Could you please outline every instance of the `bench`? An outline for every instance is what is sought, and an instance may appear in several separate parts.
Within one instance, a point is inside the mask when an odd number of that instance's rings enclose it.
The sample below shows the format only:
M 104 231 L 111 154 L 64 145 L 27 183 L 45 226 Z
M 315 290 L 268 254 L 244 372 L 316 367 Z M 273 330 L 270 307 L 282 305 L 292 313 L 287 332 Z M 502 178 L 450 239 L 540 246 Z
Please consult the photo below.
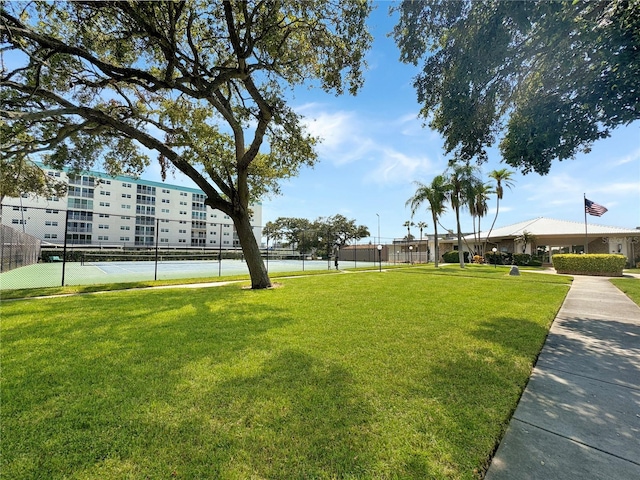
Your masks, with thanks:
M 48 260 L 50 262 L 61 262 L 64 260 L 59 256 L 50 256 Z

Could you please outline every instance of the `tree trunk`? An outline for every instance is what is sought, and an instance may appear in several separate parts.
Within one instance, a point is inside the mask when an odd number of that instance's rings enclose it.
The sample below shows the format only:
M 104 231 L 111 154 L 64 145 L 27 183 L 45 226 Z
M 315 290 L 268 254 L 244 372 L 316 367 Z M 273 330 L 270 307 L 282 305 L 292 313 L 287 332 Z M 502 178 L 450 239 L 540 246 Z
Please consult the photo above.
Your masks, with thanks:
M 435 268 L 438 268 L 439 262 L 439 247 L 437 229 L 437 219 L 436 215 L 432 213 L 433 220 L 434 224 L 434 243 L 435 255 L 434 264 Z
M 461 229 L 459 215 L 459 208 L 458 206 L 455 210 L 456 214 L 457 230 L 458 248 L 459 256 L 460 268 L 465 268 L 464 259 L 464 253 L 462 249 L 462 242 Z
M 497 204 L 496 213 L 493 220 L 492 224 L 487 235 L 485 239 L 483 250 L 487 251 L 486 250 L 486 246 L 488 242 L 489 244 L 489 238 L 497 219 L 499 211 L 499 202 L 500 198 L 498 196 L 497 200 Z
M 252 289 L 262 289 L 271 287 L 271 283 L 264 263 L 262 259 L 258 243 L 254 235 L 253 230 L 248 213 L 244 212 L 239 215 L 238 218 L 234 218 L 234 223 L 251 278 Z

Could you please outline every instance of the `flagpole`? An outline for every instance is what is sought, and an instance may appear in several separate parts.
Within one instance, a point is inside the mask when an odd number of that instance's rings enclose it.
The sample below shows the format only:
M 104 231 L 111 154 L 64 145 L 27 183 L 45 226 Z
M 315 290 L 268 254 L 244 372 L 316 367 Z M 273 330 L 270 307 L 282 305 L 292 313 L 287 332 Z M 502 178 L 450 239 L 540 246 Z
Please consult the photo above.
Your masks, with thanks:
M 584 253 L 588 255 L 588 240 L 587 223 L 587 219 L 586 198 L 586 193 L 584 193 L 583 196 L 583 205 L 585 221 L 585 249 Z

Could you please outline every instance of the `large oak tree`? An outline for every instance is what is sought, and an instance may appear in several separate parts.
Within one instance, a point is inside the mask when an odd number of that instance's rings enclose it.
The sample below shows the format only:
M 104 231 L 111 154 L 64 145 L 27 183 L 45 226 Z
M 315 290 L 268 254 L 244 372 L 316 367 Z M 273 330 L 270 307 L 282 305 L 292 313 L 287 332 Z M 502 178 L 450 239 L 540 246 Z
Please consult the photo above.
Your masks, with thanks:
M 588 152 L 593 142 L 609 135 L 615 127 L 640 119 L 640 0 L 578 1 L 470 1 L 427 0 L 418 2 L 407 0 L 399 4 L 400 19 L 394 30 L 394 37 L 401 50 L 401 61 L 424 65 L 415 80 L 422 117 L 444 136 L 446 153 L 453 153 L 457 160 L 483 162 L 487 157 L 486 149 L 500 139 L 500 150 L 506 163 L 526 173 L 532 171 L 546 175 L 553 161 L 573 158 L 580 151 Z
M 0 31 L 5 59 L 1 77 L 3 159 L 39 153 L 51 167 L 89 168 L 98 158 L 110 174 L 140 172 L 149 161 L 148 152 L 157 157 L 165 172 L 175 168 L 190 177 L 206 195 L 206 204 L 231 216 L 249 267 L 253 289 L 271 285 L 251 225 L 251 202 L 278 190 L 278 181 L 296 175 L 300 168 L 316 162 L 315 140 L 305 131 L 300 117 L 285 102 L 286 89 L 305 82 L 329 92 L 355 94 L 362 83 L 363 56 L 372 41 L 364 23 L 371 7 L 365 0 L 249 1 L 224 1 L 191 0 L 142 2 L 132 1 L 24 2 L 2 3 Z

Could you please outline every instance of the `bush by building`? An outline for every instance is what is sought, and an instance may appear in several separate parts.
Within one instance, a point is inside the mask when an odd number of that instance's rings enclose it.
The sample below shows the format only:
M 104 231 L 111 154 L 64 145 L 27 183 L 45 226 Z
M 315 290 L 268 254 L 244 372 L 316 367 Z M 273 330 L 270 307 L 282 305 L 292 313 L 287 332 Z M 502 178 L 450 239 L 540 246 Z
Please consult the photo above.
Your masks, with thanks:
M 559 274 L 583 275 L 606 276 L 622 276 L 624 267 L 626 263 L 626 257 L 622 255 L 612 254 L 557 254 L 552 257 L 553 266 Z

